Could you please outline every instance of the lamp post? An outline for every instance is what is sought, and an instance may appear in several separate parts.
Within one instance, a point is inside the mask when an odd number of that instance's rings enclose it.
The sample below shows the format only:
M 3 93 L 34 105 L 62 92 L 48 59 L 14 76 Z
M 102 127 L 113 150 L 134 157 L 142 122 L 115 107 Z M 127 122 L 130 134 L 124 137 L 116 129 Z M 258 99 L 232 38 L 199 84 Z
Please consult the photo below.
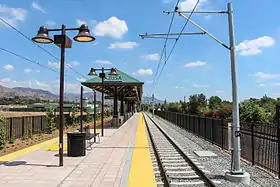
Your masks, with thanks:
M 102 67 L 103 68 L 99 69 L 91 68 L 91 69 L 88 75 L 91 76 L 97 76 L 96 70 L 97 71 L 101 71 L 101 73 L 99 73 L 99 77 L 101 78 L 102 88 L 101 95 L 102 93 L 101 98 L 102 96 L 101 103 L 101 136 L 104 136 L 104 80 L 106 77 L 105 73 L 103 72 L 106 70 L 110 70 L 111 72 L 110 71 L 109 75 L 116 76 L 117 74 L 116 69 L 114 68 L 107 69 Z
M 94 89 L 94 134 L 96 134 L 96 92 Z M 96 142 L 96 136 L 94 136 L 94 142 Z
M 61 28 L 59 29 L 48 29 L 44 26 L 40 27 L 40 28 L 37 35 L 33 38 L 31 39 L 35 42 L 45 44 L 49 44 L 54 42 L 57 46 L 61 48 L 60 72 L 60 100 L 59 98 L 60 106 L 60 110 L 59 117 L 60 115 L 59 137 L 59 166 L 63 166 L 63 134 L 64 124 L 63 113 L 64 91 L 64 74 L 65 48 L 71 48 L 72 46 L 72 40 L 66 35 L 66 31 L 72 30 L 79 31 L 78 35 L 76 35 L 73 39 L 78 42 L 91 42 L 95 40 L 95 38 L 94 37 L 90 35 L 90 30 L 89 30 L 87 25 L 83 24 L 78 28 L 68 28 L 63 24 Z M 54 35 L 54 40 L 49 37 L 48 33 L 51 32 L 55 32 L 60 30 L 61 34 L 59 35 Z

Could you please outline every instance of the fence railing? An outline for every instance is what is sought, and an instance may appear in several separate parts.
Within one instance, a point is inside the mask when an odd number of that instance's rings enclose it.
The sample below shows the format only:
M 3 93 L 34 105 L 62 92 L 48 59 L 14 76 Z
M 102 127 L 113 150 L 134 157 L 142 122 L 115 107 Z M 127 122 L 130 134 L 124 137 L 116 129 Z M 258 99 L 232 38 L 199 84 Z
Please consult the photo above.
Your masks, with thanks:
M 279 166 L 280 155 L 278 152 L 278 148 L 280 144 L 280 133 L 277 133 L 277 126 L 267 125 L 253 124 L 249 124 L 241 123 L 240 127 L 241 135 L 240 139 L 241 147 L 241 157 L 252 163 L 252 165 L 257 165 L 267 170 L 276 174 L 280 175 Z M 228 139 L 230 130 L 232 133 L 230 122 L 222 119 L 212 118 L 186 114 L 170 112 L 160 111 L 155 111 L 155 114 L 173 123 L 177 126 L 190 132 L 224 149 L 229 149 L 229 143 Z
M 36 116 L 32 116 L 12 117 L 5 117 L 5 135 L 6 135 L 5 139 L 7 140 L 21 138 L 31 136 L 31 135 L 46 132 L 46 131 L 48 127 L 48 120 L 46 115 L 40 115 Z M 59 116 L 58 114 L 55 118 L 56 127 L 58 128 L 59 126 Z M 87 118 L 86 115 L 83 115 L 83 121 L 87 122 Z M 80 121 L 81 116 L 76 116 L 76 122 Z M 70 114 L 64 114 L 64 118 L 66 119 L 69 115 Z M 101 115 L 97 114 L 97 119 L 99 119 Z M 91 118 L 93 117 L 92 113 L 89 117 Z M 64 120 L 64 121 L 66 125 L 66 120 Z

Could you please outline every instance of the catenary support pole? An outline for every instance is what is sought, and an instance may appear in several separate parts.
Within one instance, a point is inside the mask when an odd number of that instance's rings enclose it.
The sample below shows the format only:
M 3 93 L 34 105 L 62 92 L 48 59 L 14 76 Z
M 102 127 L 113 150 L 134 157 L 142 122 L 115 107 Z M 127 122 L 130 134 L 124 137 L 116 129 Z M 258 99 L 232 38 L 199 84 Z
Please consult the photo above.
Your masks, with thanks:
M 226 173 L 226 176 L 229 180 L 242 183 L 249 184 L 250 184 L 250 175 L 242 170 L 241 171 L 240 164 L 240 132 L 239 113 L 239 109 L 237 93 L 237 83 L 236 74 L 235 53 L 235 49 L 234 32 L 234 28 L 232 11 L 232 4 L 228 2 L 228 18 L 229 28 L 230 50 L 231 71 L 232 85 L 232 91 L 233 113 L 233 134 L 232 132 L 233 138 L 233 153 L 232 157 L 233 161 L 233 166 L 230 173 Z
M 231 3 L 229 4 L 228 5 L 228 9 L 229 13 L 228 16 L 229 28 L 230 48 L 231 71 L 232 83 L 232 91 L 233 111 L 233 122 L 234 136 L 233 140 L 234 140 L 233 144 L 234 152 L 233 150 L 234 158 L 234 164 L 232 173 L 233 172 L 241 172 L 240 165 L 240 131 L 239 114 L 239 110 L 237 92 L 237 85 L 236 72 L 235 53 L 235 52 L 234 29 L 232 11 L 232 7 Z

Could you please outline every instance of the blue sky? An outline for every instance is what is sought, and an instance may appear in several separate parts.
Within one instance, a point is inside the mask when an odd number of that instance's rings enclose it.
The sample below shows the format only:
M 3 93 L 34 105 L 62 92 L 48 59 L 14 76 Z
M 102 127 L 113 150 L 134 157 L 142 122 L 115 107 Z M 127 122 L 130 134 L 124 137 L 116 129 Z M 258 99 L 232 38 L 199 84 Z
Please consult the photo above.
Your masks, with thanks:
M 91 67 L 110 67 L 114 66 L 127 73 L 136 77 L 145 83 L 144 95 L 149 95 L 154 91 L 156 97 L 162 99 L 166 98 L 170 101 L 178 100 L 195 93 L 203 93 L 208 96 L 217 95 L 225 99 L 231 100 L 231 83 L 229 51 L 207 36 L 181 36 L 154 89 L 153 81 L 155 76 L 164 41 L 159 39 L 141 39 L 137 34 L 150 33 L 166 33 L 172 16 L 161 13 L 165 10 L 173 10 L 176 0 L 150 0 L 134 1 L 120 0 L 116 1 L 100 0 L 50 0 L 46 1 L 40 0 L 34 1 L 30 0 L 20 1 L 2 0 L 0 6 L 0 16 L 29 37 L 33 37 L 41 25 L 45 25 L 49 28 L 60 28 L 62 23 L 69 27 L 77 27 L 84 23 L 88 24 L 92 34 L 96 37 L 96 41 L 92 43 L 78 43 L 74 41 L 72 49 L 66 49 L 66 61 L 68 65 L 74 68 L 80 73 L 86 76 Z M 263 1 L 233 1 L 234 15 L 238 90 L 239 100 L 249 97 L 260 97 L 266 94 L 273 97 L 280 97 L 280 74 L 278 58 L 280 48 L 278 44 L 280 32 L 279 21 L 276 15 L 280 2 L 276 1 L 271 1 L 264 6 Z M 1 47 L 9 50 L 57 70 L 56 73 L 1 51 L 0 84 L 11 87 L 18 86 L 46 89 L 58 94 L 59 86 L 59 65 L 57 60 L 4 24 L 0 22 L 0 29 Z M 209 31 L 224 43 L 228 44 L 228 24 L 226 15 L 196 15 L 191 18 L 197 23 Z M 86 77 L 82 77 L 70 69 L 66 67 L 65 87 L 67 92 L 79 92 L 79 81 Z M 201 0 L 197 10 L 225 10 L 229 1 L 211 0 Z M 179 32 L 185 22 L 185 18 L 175 15 L 174 23 L 171 32 Z M 191 10 L 197 0 L 180 0 L 179 9 Z M 60 50 L 54 45 L 41 45 L 55 56 L 60 57 Z M 189 23 L 184 32 L 201 32 Z M 174 41 L 169 40 L 167 44 L 167 55 L 169 53 Z M 77 33 L 72 31 L 67 33 L 70 38 L 74 37 Z

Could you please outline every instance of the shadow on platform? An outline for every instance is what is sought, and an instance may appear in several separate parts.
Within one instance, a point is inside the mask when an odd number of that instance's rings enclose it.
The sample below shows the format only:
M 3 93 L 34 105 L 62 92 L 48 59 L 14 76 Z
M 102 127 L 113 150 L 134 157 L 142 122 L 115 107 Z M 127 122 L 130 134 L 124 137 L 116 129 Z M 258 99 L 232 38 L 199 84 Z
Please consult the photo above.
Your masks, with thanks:
M 28 163 L 25 161 L 12 161 L 10 162 L 1 162 L 0 164 L 1 166 L 5 166 L 9 167 L 16 166 L 24 165 L 31 166 L 38 166 L 53 167 L 59 167 L 58 165 L 44 164 L 34 164 Z

